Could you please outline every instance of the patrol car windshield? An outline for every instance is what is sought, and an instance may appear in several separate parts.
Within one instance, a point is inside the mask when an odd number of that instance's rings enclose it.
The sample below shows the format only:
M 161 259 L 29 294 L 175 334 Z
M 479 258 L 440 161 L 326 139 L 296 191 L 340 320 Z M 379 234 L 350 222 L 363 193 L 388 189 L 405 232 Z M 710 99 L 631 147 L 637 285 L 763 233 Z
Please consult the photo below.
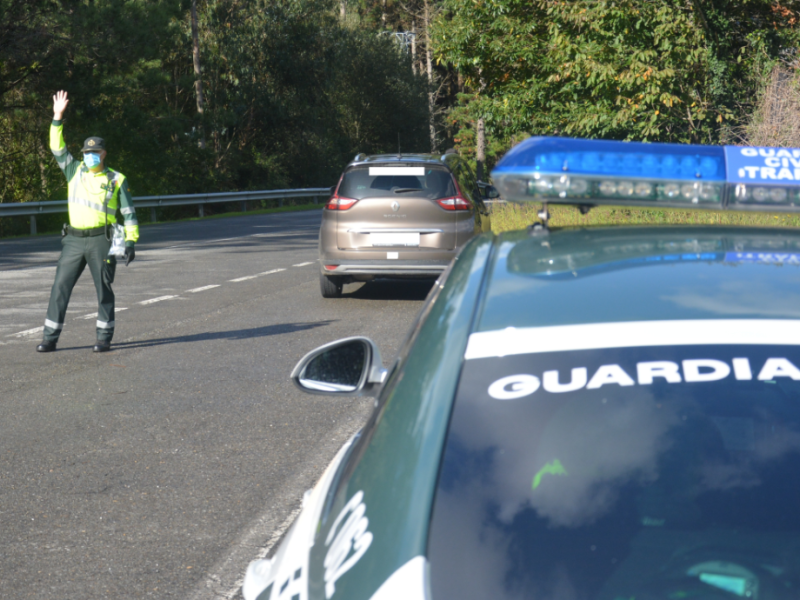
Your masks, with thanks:
M 402 168 L 386 167 L 378 171 L 373 167 L 355 167 L 345 173 L 338 190 L 338 196 L 359 200 L 367 198 L 379 197 L 383 198 L 408 196 L 421 197 L 433 200 L 455 196 L 456 192 L 452 177 L 449 171 L 442 167 L 432 167 L 428 165 L 417 167 L 418 174 L 409 174 L 413 168 L 407 169 L 407 173 L 402 173 Z M 393 169 L 398 172 L 392 174 Z
M 697 345 L 591 349 L 467 358 L 455 402 L 434 504 L 429 540 L 432 598 L 437 599 L 659 600 L 685 598 L 703 600 L 745 598 L 761 600 L 798 598 L 800 577 L 800 347 L 757 345 Z

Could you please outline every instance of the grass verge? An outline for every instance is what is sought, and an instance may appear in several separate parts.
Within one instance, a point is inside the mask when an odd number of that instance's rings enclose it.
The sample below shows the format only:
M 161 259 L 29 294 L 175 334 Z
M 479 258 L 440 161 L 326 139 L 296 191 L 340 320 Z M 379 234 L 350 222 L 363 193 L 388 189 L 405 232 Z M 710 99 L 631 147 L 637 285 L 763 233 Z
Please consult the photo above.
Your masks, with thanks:
M 766 227 L 800 227 L 800 215 L 790 214 L 774 214 L 747 212 L 722 212 L 714 211 L 601 206 L 593 208 L 587 215 L 582 215 L 576 207 L 550 204 L 548 207 L 551 227 L 576 227 L 642 225 L 720 225 Z M 494 233 L 523 229 L 538 220 L 537 213 L 541 208 L 540 203 L 529 203 L 523 204 L 509 203 L 494 205 L 491 215 L 492 229 Z

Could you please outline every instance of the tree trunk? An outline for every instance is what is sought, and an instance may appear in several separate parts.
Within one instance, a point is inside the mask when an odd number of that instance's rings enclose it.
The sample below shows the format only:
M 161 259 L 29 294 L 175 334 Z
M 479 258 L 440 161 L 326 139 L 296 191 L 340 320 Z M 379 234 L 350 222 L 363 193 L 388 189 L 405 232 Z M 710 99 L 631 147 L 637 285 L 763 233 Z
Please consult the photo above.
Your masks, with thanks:
M 46 163 L 46 156 L 47 154 L 42 144 L 37 144 L 37 149 L 39 161 L 40 179 L 41 189 L 40 198 L 43 200 L 49 200 L 48 195 L 48 183 Z
M 347 9 L 346 0 L 340 0 L 339 4 L 340 6 L 340 19 L 342 23 L 344 23 L 346 19 L 346 15 Z
M 436 101 L 433 78 L 432 53 L 429 31 L 431 21 L 430 6 L 429 0 L 424 0 L 424 19 L 425 41 L 425 47 L 428 87 L 429 128 L 431 148 L 431 153 L 436 153 L 437 149 L 435 119 L 435 107 Z
M 486 155 L 485 120 L 483 116 L 482 116 L 477 119 L 476 128 L 476 173 L 478 180 L 483 181 Z M 479 90 L 482 95 L 484 91 L 486 84 L 481 74 L 479 78 Z
M 416 22 L 412 20 L 412 29 L 411 31 L 412 35 L 411 39 L 412 71 L 416 76 L 417 72 L 417 64 L 416 41 Z
M 480 182 L 484 180 L 484 170 L 486 154 L 485 123 L 484 118 L 480 117 L 477 121 L 476 144 L 476 172 L 477 178 Z
M 382 29 L 386 31 L 386 22 L 387 18 L 386 7 L 386 0 L 382 0 L 382 8 L 381 19 Z
M 193 44 L 193 62 L 195 78 L 196 96 L 197 112 L 202 121 L 204 110 L 204 104 L 202 83 L 200 55 L 197 18 L 197 0 L 192 0 L 191 9 L 191 28 Z M 203 130 L 201 122 L 200 129 L 200 134 L 199 147 L 205 150 L 206 144 Z

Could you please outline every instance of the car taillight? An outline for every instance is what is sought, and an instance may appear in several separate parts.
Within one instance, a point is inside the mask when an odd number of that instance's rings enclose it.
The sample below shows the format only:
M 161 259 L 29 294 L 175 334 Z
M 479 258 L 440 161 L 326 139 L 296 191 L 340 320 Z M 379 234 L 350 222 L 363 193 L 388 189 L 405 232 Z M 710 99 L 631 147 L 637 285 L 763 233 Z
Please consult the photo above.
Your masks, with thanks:
M 331 271 L 337 269 L 339 265 L 324 265 L 324 268 L 327 270 Z
M 346 210 L 352 207 L 358 200 L 347 198 L 339 197 L 335 195 L 331 197 L 325 207 L 330 210 Z
M 458 211 L 461 210 L 471 210 L 472 206 L 470 202 L 461 196 L 449 197 L 451 198 L 438 199 L 437 202 L 440 206 L 446 210 Z

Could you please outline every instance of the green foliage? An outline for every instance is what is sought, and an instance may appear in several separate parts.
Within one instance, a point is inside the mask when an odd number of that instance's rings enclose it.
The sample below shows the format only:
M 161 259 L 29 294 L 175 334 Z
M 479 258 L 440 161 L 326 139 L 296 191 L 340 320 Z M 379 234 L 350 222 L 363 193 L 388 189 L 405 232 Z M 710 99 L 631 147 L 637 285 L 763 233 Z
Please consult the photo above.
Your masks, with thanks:
M 523 133 L 629 140 L 716 143 L 725 124 L 739 120 L 750 104 L 759 75 L 778 58 L 781 49 L 796 47 L 794 6 L 777 9 L 771 0 L 719 0 L 712 2 L 677 0 L 581 0 L 571 2 L 548 0 L 444 0 L 446 11 L 436 23 L 433 31 L 437 60 L 459 68 L 473 93 L 463 108 L 452 114 L 462 128 L 482 114 L 491 133 L 504 140 Z
M 414 75 L 407 57 L 388 39 L 367 31 L 341 28 L 335 17 L 336 6 L 330 0 L 202 0 L 198 2 L 200 45 L 205 106 L 202 116 L 197 111 L 188 0 L 0 0 L 0 202 L 62 199 L 66 194 L 63 178 L 46 145 L 54 92 L 67 89 L 70 101 L 64 130 L 69 150 L 78 158 L 81 141 L 90 134 L 105 137 L 109 150 L 108 164 L 128 175 L 133 195 L 146 195 L 332 185 L 345 163 L 357 153 L 395 150 L 399 131 L 408 147 L 424 147 L 427 137 L 427 109 L 424 78 Z M 197 145 L 202 136 L 207 141 L 205 150 Z
M 272 177 L 270 187 L 332 184 L 346 162 L 358 152 L 373 152 L 395 149 L 398 131 L 414 146 L 425 140 L 424 80 L 413 75 L 407 60 L 389 40 L 368 32 L 342 29 L 319 2 L 286 2 L 255 2 L 253 13 L 242 21 L 242 13 L 229 3 L 218 3 L 207 17 L 212 29 L 228 32 L 208 40 L 207 64 L 209 105 L 216 108 L 206 127 L 220 161 L 216 168 L 229 169 L 234 164 L 242 177 Z M 247 180 L 239 179 L 238 187 L 247 186 Z

